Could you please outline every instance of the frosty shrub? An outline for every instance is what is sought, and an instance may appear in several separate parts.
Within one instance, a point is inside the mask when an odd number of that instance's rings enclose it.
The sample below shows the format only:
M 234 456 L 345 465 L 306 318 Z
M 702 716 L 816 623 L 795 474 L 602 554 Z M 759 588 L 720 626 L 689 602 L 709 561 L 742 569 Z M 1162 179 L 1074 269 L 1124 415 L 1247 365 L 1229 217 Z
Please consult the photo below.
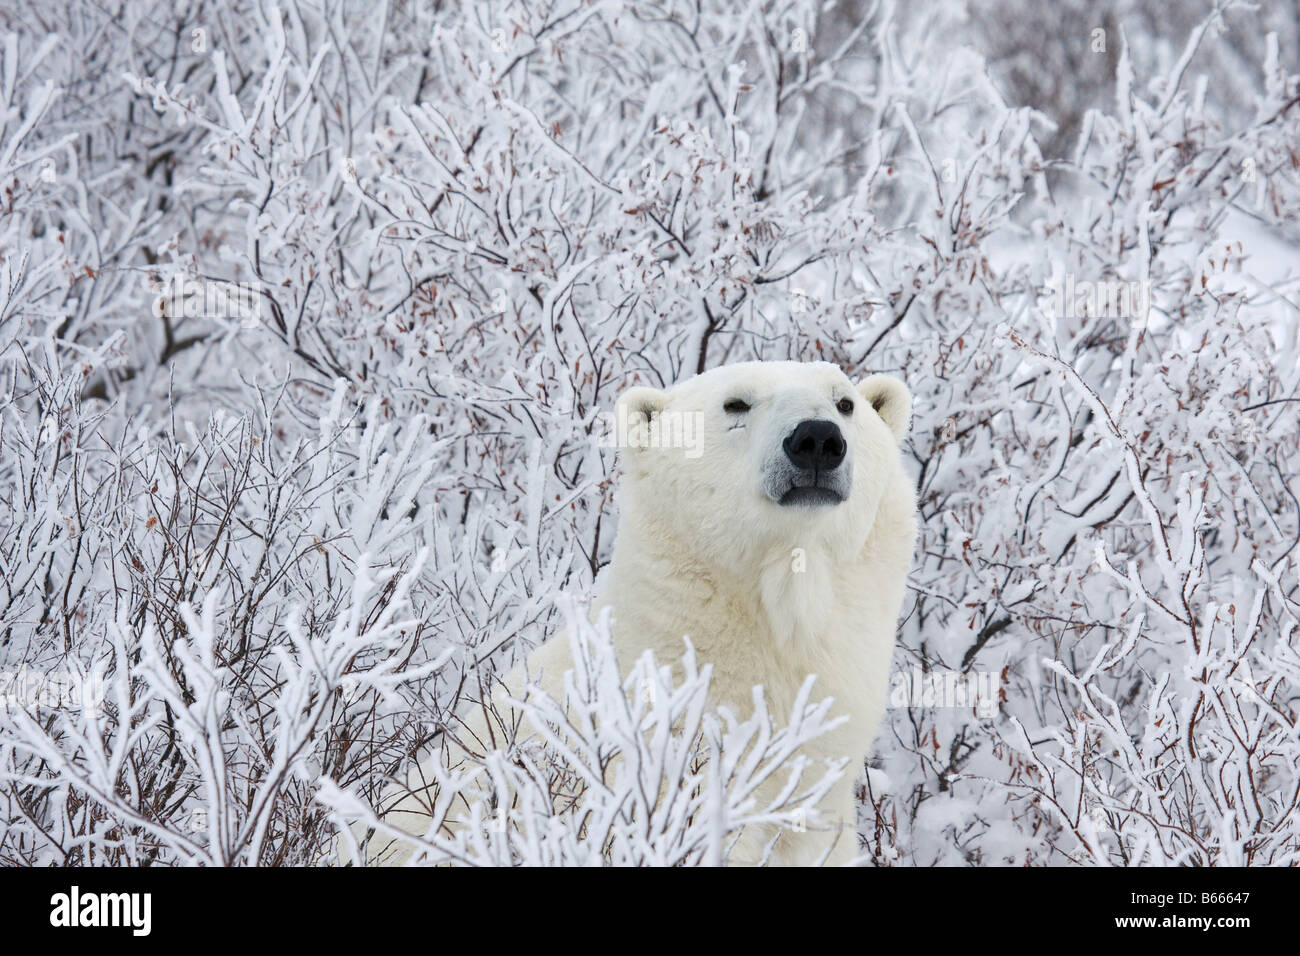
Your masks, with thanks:
M 357 824 L 380 829 L 391 790 L 503 667 L 566 626 L 580 658 L 566 701 L 539 700 L 516 716 L 540 741 L 447 773 L 420 862 L 721 863 L 745 824 L 794 826 L 838 768 L 802 764 L 797 749 L 829 720 L 813 684 L 794 714 L 716 714 L 704 705 L 709 662 L 624 661 L 614 670 L 606 631 L 557 596 L 589 597 L 615 540 L 617 459 L 605 431 L 615 395 L 637 382 L 662 387 L 728 361 L 796 359 L 901 376 L 916 398 L 907 458 L 918 483 L 923 531 L 899 633 L 895 694 L 862 787 L 862 853 L 877 864 L 1300 864 L 1300 548 L 1300 234 L 1300 94 L 1293 21 L 1225 2 L 1178 26 L 1118 3 L 1095 25 L 1075 11 L 1039 53 L 1038 70 L 1064 77 L 1103 32 L 1105 95 L 1000 94 L 1026 65 L 974 47 L 1000 21 L 1027 23 L 1028 0 L 1004 0 L 967 27 L 946 4 L 824 3 L 820 0 L 416 3 L 18 0 L 0 12 L 0 863 L 106 865 L 319 863 Z M 792 781 L 777 805 L 757 806 L 751 788 L 770 774 Z
M 754 688 L 753 711 L 743 719 L 723 708 L 715 715 L 707 706 L 712 667 L 698 664 L 687 640 L 679 681 L 648 652 L 627 667 L 614 656 L 607 611 L 594 627 L 582 612 L 566 606 L 565 625 L 574 665 L 559 701 L 539 691 L 524 700 L 507 699 L 520 717 L 500 721 L 506 735 L 519 734 L 519 743 L 468 761 L 462 748 L 444 743 L 440 757 L 423 765 L 434 778 L 404 784 L 405 788 L 425 786 L 428 827 L 409 862 L 490 865 L 721 865 L 744 834 L 818 826 L 816 805 L 845 770 L 847 760 L 816 768 L 798 749 L 847 718 L 829 718 L 831 702 L 809 703 L 815 678 L 806 681 L 790 715 L 769 715 L 760 689 Z M 362 820 L 382 838 L 411 839 L 378 811 L 326 782 L 320 799 L 349 818 Z M 353 863 L 366 858 L 351 830 L 344 830 L 337 856 Z M 759 788 L 775 781 L 774 795 L 764 800 Z M 767 859 L 771 846 L 755 846 L 756 859 Z M 400 786 L 392 794 L 399 798 L 411 791 Z

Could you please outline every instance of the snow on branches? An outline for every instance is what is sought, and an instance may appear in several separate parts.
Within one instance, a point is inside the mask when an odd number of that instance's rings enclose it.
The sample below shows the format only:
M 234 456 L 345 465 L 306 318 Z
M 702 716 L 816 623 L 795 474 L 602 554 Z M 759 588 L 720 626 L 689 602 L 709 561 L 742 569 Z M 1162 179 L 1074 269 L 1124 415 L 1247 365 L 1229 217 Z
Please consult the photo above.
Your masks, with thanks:
M 1293 864 L 1300 861 L 1299 607 L 1300 319 L 1297 301 L 1300 110 L 1293 18 L 1224 1 L 1194 24 L 1125 0 L 1099 25 L 1081 4 L 1062 4 L 1035 71 L 1108 78 L 1021 105 L 996 78 L 1024 74 L 1025 63 L 983 59 L 996 18 L 1033 23 L 1035 5 L 1008 0 L 966 22 L 931 4 L 644 0 L 364 5 L 127 0 L 117 17 L 81 0 L 42 1 L 0 14 L 0 863 L 313 864 L 369 823 L 472 692 L 568 621 L 583 662 L 566 700 L 525 703 L 518 718 L 544 734 L 544 747 L 446 772 L 447 812 L 470 823 L 429 832 L 418 861 L 719 863 L 742 831 L 793 825 L 830 768 L 800 767 L 798 748 L 823 726 L 815 690 L 792 714 L 718 715 L 703 706 L 709 662 L 690 659 L 675 683 L 656 661 L 614 674 L 605 633 L 556 597 L 590 595 L 618 528 L 608 414 L 619 391 L 638 383 L 662 386 L 728 361 L 796 358 L 900 375 L 915 397 L 907 448 L 923 519 L 886 717 L 862 789 L 862 852 L 877 864 Z M 757 780 L 803 769 L 777 806 L 750 802 Z M 584 811 L 557 806 L 548 780 L 581 787 Z

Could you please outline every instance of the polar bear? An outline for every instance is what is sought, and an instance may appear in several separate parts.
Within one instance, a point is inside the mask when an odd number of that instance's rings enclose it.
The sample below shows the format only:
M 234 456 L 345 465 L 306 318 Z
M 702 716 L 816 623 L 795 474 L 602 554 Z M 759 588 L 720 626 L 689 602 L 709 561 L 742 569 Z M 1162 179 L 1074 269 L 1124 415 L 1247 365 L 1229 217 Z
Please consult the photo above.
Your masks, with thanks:
M 855 783 L 883 714 L 895 632 L 916 537 L 915 494 L 899 453 L 911 416 L 911 396 L 902 382 L 888 375 L 871 375 L 855 386 L 839 367 L 829 363 L 751 362 L 715 368 L 665 390 L 633 386 L 615 404 L 623 467 L 618 535 L 604 586 L 592 609 L 612 608 L 614 646 L 623 667 L 649 648 L 660 662 L 678 660 L 688 635 L 701 662 L 713 664 L 712 702 L 744 715 L 752 709 L 752 687 L 762 685 L 772 714 L 787 715 L 808 674 L 818 675 L 813 698 L 832 697 L 846 722 L 804 748 L 808 757 L 851 758 L 850 768 L 818 809 L 827 827 L 785 832 L 749 832 L 732 853 L 732 863 L 767 861 L 784 865 L 850 862 L 857 854 Z M 557 697 L 570 646 L 562 634 L 535 651 L 526 669 Z M 424 832 L 408 800 L 392 818 L 407 832 Z M 396 863 L 409 854 L 391 843 L 371 858 Z M 518 675 L 505 681 L 514 694 L 520 691 Z

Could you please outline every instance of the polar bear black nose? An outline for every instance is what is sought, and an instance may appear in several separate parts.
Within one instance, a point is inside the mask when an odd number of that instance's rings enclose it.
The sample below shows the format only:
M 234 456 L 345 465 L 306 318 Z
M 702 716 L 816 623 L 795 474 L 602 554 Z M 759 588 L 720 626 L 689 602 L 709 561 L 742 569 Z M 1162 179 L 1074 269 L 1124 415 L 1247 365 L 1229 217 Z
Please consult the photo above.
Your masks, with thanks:
M 799 423 L 783 442 L 784 451 L 791 462 L 800 468 L 821 471 L 829 471 L 837 467 L 846 456 L 846 445 L 840 429 L 834 422 L 823 420 L 806 420 Z

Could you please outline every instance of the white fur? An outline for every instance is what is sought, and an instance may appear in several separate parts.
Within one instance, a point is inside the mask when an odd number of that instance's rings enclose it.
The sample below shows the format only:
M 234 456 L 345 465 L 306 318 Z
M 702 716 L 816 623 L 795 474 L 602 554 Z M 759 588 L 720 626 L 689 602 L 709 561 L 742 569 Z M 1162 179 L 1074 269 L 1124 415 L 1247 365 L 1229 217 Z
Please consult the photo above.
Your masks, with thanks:
M 887 376 L 871 376 L 855 387 L 833 364 L 743 363 L 712 370 L 664 392 L 634 387 L 619 401 L 618 414 L 633 425 L 625 454 L 619 531 L 607 583 L 593 610 L 612 605 L 619 660 L 630 662 L 649 647 L 662 662 L 679 659 L 688 634 L 701 661 L 714 664 L 713 702 L 748 714 L 754 685 L 763 685 L 772 714 L 787 714 L 806 675 L 818 674 L 814 697 L 831 696 L 847 722 L 809 747 L 811 757 L 850 757 L 854 763 L 821 807 L 832 829 L 748 834 L 733 855 L 733 862 L 752 862 L 774 837 L 774 863 L 810 864 L 829 851 L 829 862 L 844 862 L 857 855 L 854 785 L 883 713 L 896 624 L 916 535 L 914 487 L 902 468 L 899 446 L 910 421 L 910 398 L 903 384 Z M 779 505 L 772 497 L 789 466 L 781 442 L 804 419 L 835 421 L 846 438 L 847 498 L 836 505 Z M 536 652 L 527 670 L 544 673 L 543 687 L 556 694 L 567 663 L 567 643 L 561 635 Z M 653 429 L 657 415 L 693 418 L 692 447 L 665 447 Z M 723 409 L 732 398 L 746 401 L 751 410 L 738 414 Z M 847 416 L 835 406 L 845 397 L 856 405 Z

